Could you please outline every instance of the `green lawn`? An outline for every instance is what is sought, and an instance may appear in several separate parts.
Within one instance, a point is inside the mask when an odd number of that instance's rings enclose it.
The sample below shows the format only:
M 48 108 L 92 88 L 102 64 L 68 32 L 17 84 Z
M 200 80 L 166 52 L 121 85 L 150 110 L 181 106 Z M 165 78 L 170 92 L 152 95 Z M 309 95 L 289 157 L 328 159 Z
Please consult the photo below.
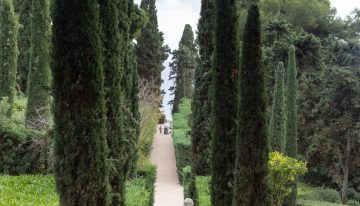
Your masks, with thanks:
M 58 206 L 58 196 L 55 191 L 55 184 L 53 176 L 14 176 L 0 175 L 0 206 Z M 127 193 L 127 199 L 126 206 L 147 206 L 150 200 L 151 196 L 151 192 L 147 188 L 146 183 L 146 179 L 141 177 L 127 182 L 126 195 Z

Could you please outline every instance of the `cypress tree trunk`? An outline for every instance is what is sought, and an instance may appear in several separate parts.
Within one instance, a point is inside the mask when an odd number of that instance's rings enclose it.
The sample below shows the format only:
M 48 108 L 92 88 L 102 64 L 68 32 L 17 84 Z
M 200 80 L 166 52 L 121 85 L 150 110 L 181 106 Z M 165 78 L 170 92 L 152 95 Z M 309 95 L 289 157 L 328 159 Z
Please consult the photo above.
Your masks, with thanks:
M 108 179 L 108 174 L 106 136 L 106 124 L 104 82 L 104 74 L 101 53 L 102 49 L 100 39 L 99 16 L 99 6 L 97 0 L 55 0 L 54 5 L 53 31 L 54 51 L 53 78 L 54 84 L 55 156 L 55 170 L 57 190 L 59 194 L 61 206 L 77 206 L 81 205 L 92 206 L 108 206 L 110 189 Z
M 16 91 L 15 89 L 16 83 L 17 63 L 18 53 L 17 41 L 18 27 L 19 29 L 18 19 L 15 14 L 13 5 L 11 0 L 2 0 L 0 3 L 0 101 L 5 97 L 7 97 L 9 106 L 8 115 L 11 116 L 12 114 L 13 105 Z
M 121 83 L 121 80 L 123 76 L 123 62 L 121 59 L 121 55 L 125 52 L 123 44 L 127 44 L 121 38 L 119 27 L 119 12 L 122 11 L 118 9 L 117 0 L 99 0 L 100 8 L 100 16 L 102 36 L 104 66 L 105 82 L 105 94 L 107 111 L 106 115 L 107 119 L 107 141 L 109 149 L 109 159 L 113 160 L 110 164 L 110 168 L 109 180 L 111 187 L 111 193 L 112 205 L 125 205 L 125 187 L 126 173 L 124 172 L 125 168 L 125 162 L 127 157 L 125 154 L 125 148 L 127 145 L 126 137 L 124 134 L 124 122 L 122 109 L 123 101 L 123 91 Z
M 270 205 L 270 199 L 269 188 L 267 179 L 268 171 L 269 148 L 266 115 L 266 100 L 264 74 L 264 70 L 262 66 L 261 29 L 260 15 L 258 5 L 251 5 L 249 10 L 244 32 L 240 76 L 238 119 L 237 140 L 237 151 L 235 175 L 234 188 L 234 206 L 246 205 L 257 206 L 265 206 Z
M 295 47 L 291 45 L 289 52 L 289 56 L 286 83 L 286 108 L 285 112 L 286 117 L 285 128 L 285 140 L 286 138 L 285 154 L 290 157 L 297 158 L 298 153 L 297 140 L 297 85 L 296 74 L 297 76 L 296 66 Z M 291 184 L 292 188 L 292 192 L 290 196 L 285 200 L 285 205 L 292 206 L 296 205 L 297 185 L 297 180 Z
M 212 177 L 211 186 L 211 201 L 213 206 L 228 206 L 232 204 L 235 160 L 236 127 L 237 89 L 237 83 L 239 67 L 239 47 L 240 49 L 235 0 L 215 0 L 216 9 L 215 40 L 215 49 L 213 66 L 214 84 L 212 108 L 212 128 L 213 128 L 211 160 Z
M 50 87 L 51 81 L 50 58 L 50 47 L 51 23 L 49 7 L 49 0 L 33 0 L 31 20 L 31 44 L 30 63 L 28 81 L 28 98 L 25 122 L 28 127 L 39 129 L 44 129 L 50 124 L 46 124 L 50 121 Z
M 284 153 L 285 147 L 285 136 L 284 132 L 285 128 L 285 116 L 284 111 L 285 101 L 284 78 L 284 66 L 282 62 L 279 62 L 275 75 L 275 82 L 273 98 L 272 109 L 272 115 L 270 121 L 270 137 L 271 147 L 273 151 L 277 151 L 283 153 Z
M 214 35 L 213 31 L 214 25 L 214 5 L 213 0 L 202 0 L 201 15 L 198 25 L 198 33 L 200 61 L 195 71 L 195 84 L 194 93 L 192 101 L 192 121 L 191 128 L 192 150 L 192 155 L 191 174 L 192 176 L 189 189 L 190 197 L 194 200 L 195 204 L 197 203 L 196 190 L 195 184 L 196 176 L 200 175 L 203 176 L 211 174 L 210 167 L 210 151 L 211 129 L 211 120 L 209 117 L 211 113 L 211 104 L 210 91 L 212 78 L 211 77 L 211 57 L 213 53 L 213 49 L 214 45 L 213 41 Z

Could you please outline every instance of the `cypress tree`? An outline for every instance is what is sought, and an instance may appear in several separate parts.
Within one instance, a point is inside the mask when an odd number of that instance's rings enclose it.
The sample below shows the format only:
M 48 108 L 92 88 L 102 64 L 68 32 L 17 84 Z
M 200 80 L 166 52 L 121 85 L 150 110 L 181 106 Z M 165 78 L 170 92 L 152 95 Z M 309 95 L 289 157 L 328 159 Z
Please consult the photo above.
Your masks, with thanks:
M 214 77 L 213 82 L 212 123 L 213 133 L 212 137 L 211 168 L 212 172 L 211 189 L 211 203 L 215 206 L 227 206 L 232 205 L 234 176 L 235 158 L 236 127 L 237 89 L 237 83 L 239 67 L 239 51 L 240 45 L 237 22 L 236 6 L 236 0 L 215 0 L 215 6 L 216 10 L 215 13 L 216 17 L 215 28 L 215 46 L 213 66 L 213 73 Z
M 108 174 L 106 136 L 106 121 L 104 83 L 104 75 L 102 59 L 99 19 L 99 6 L 97 0 L 55 0 L 54 5 L 53 24 L 54 60 L 53 69 L 54 115 L 55 125 L 54 129 L 55 147 L 55 178 L 61 206 L 89 205 L 94 206 L 108 206 L 110 189 L 108 179 Z
M 271 147 L 273 151 L 277 151 L 283 153 L 284 153 L 285 145 L 285 137 L 284 133 L 285 127 L 284 104 L 285 104 L 284 75 L 284 66 L 282 62 L 279 62 L 277 69 L 275 73 L 275 82 L 273 98 L 272 109 L 272 115 L 270 121 L 270 137 Z
M 295 47 L 291 46 L 288 54 L 289 58 L 288 63 L 288 68 L 286 74 L 286 105 L 285 114 L 286 118 L 285 125 L 285 137 L 286 141 L 285 150 L 285 154 L 290 157 L 297 158 L 298 153 L 297 140 L 297 85 L 296 74 L 297 76 L 296 66 Z M 296 205 L 297 184 L 297 180 L 291 184 L 292 190 L 291 194 L 285 201 L 285 205 L 292 206 Z
M 31 46 L 30 63 L 28 81 L 28 98 L 25 122 L 27 126 L 39 129 L 44 128 L 46 125 L 39 123 L 44 122 L 48 122 L 50 118 L 50 87 L 51 81 L 50 58 L 50 47 L 51 23 L 49 7 L 49 0 L 33 0 L 31 20 Z
M 200 16 L 198 27 L 199 55 L 200 59 L 195 71 L 195 85 L 192 103 L 192 120 L 191 129 L 192 151 L 192 155 L 191 174 L 192 176 L 190 184 L 190 197 L 194 199 L 195 203 L 197 202 L 196 195 L 195 178 L 199 175 L 203 176 L 211 174 L 209 157 L 210 153 L 211 127 L 210 115 L 211 113 L 211 100 L 210 96 L 211 80 L 211 58 L 213 51 L 214 44 L 213 41 L 214 35 L 213 31 L 214 25 L 214 5 L 213 0 L 202 0 Z
M 18 41 L 19 54 L 18 58 L 17 77 L 19 88 L 23 93 L 27 92 L 27 87 L 28 73 L 30 62 L 30 48 L 31 40 L 30 42 L 31 36 L 31 24 L 32 2 L 33 0 L 13 0 L 15 10 L 19 15 L 19 22 L 21 26 L 19 30 Z
M 241 63 L 240 76 L 238 118 L 237 141 L 236 140 L 237 150 L 234 189 L 234 206 L 246 205 L 257 206 L 261 206 L 270 205 L 269 190 L 267 179 L 268 171 L 269 146 L 266 117 L 266 100 L 264 74 L 264 70 L 262 66 L 261 29 L 260 14 L 258 6 L 254 4 L 249 7 L 247 21 L 244 31 Z
M 109 149 L 109 159 L 112 159 L 110 169 L 109 180 L 111 187 L 111 193 L 112 205 L 125 205 L 125 182 L 126 178 L 125 167 L 126 156 L 124 155 L 127 142 L 124 134 L 122 104 L 123 106 L 123 89 L 121 84 L 121 80 L 123 76 L 124 68 L 122 57 L 125 48 L 123 44 L 126 44 L 128 31 L 125 31 L 121 36 L 119 27 L 120 21 L 119 14 L 123 10 L 119 10 L 117 5 L 118 1 L 114 0 L 99 0 L 100 8 L 100 20 L 101 24 L 103 52 L 105 83 L 105 88 L 107 127 L 107 141 Z M 126 19 L 121 19 L 122 21 L 126 21 Z M 120 22 L 126 24 L 128 22 Z
M 178 112 L 180 102 L 182 98 L 191 98 L 193 91 L 193 84 L 192 86 L 194 71 L 196 67 L 196 59 L 197 55 L 195 46 L 194 41 L 194 34 L 190 25 L 186 24 L 184 29 L 182 37 L 179 43 L 179 50 L 174 51 L 174 55 L 172 59 L 173 60 L 170 64 L 171 70 L 170 79 L 175 79 L 175 86 L 170 89 L 174 93 L 173 108 L 173 113 Z
M 138 64 L 138 71 L 140 78 L 148 80 L 153 81 L 154 85 L 154 92 L 160 95 L 160 88 L 162 81 L 161 77 L 161 73 L 164 69 L 163 62 L 167 59 L 168 47 L 163 45 L 164 43 L 163 33 L 159 31 L 158 27 L 157 12 L 155 4 L 156 0 L 142 0 L 140 6 L 148 15 L 148 23 L 142 31 L 140 36 L 137 40 L 136 51 L 137 60 Z
M 11 0 L 2 0 L 0 3 L 0 102 L 4 97 L 8 97 L 8 102 L 10 106 L 8 113 L 9 116 L 11 116 L 15 95 L 16 90 L 15 89 L 16 83 L 17 63 L 18 53 L 17 40 L 18 28 L 19 28 L 17 16 L 15 14 L 13 5 Z

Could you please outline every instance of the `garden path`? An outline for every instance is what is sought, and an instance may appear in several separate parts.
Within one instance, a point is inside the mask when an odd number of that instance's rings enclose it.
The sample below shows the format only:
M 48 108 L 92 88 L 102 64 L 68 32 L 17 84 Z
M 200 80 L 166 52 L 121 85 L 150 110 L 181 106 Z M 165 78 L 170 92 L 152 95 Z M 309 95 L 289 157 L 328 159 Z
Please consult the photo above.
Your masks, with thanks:
M 172 139 L 170 135 L 159 134 L 158 128 L 155 136 L 152 154 L 151 155 L 151 159 L 153 163 L 157 165 L 157 179 L 155 185 L 155 197 L 154 206 L 182 206 L 184 198 L 183 191 L 183 187 L 179 183 L 176 168 L 175 156 L 174 151 Z

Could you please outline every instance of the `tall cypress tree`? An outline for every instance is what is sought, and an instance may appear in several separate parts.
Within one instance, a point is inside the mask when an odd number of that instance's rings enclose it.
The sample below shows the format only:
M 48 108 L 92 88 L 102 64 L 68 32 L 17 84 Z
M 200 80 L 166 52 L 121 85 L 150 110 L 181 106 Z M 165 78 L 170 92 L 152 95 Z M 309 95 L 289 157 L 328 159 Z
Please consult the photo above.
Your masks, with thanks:
M 18 50 L 17 43 L 17 37 L 19 25 L 18 24 L 18 19 L 15 13 L 13 5 L 11 0 L 2 0 L 0 3 L 0 102 L 4 97 L 8 97 L 8 102 L 10 106 L 8 114 L 11 117 L 13 104 L 15 96 L 15 92 L 17 67 Z
M 260 14 L 258 6 L 255 4 L 250 6 L 244 31 L 240 75 L 238 118 L 237 141 L 236 140 L 237 150 L 236 165 L 234 186 L 234 206 L 246 205 L 259 206 L 270 205 L 269 190 L 267 179 L 268 171 L 269 146 L 268 137 L 266 115 L 266 100 L 264 74 L 264 70 L 262 66 L 261 29 Z
M 174 100 L 172 101 L 173 107 L 172 113 L 178 112 L 180 102 L 182 98 L 191 98 L 193 91 L 193 84 L 192 86 L 194 71 L 196 67 L 196 59 L 197 55 L 195 46 L 194 41 L 194 34 L 190 25 L 186 24 L 184 29 L 182 37 L 179 43 L 179 49 L 174 51 L 172 61 L 170 64 L 171 70 L 172 70 L 170 74 L 170 79 L 175 79 L 175 87 L 171 87 L 169 91 L 172 91 L 174 95 Z
M 297 140 L 297 82 L 296 78 L 297 74 L 296 65 L 295 46 L 291 46 L 288 55 L 289 59 L 288 62 L 288 68 L 286 74 L 286 107 L 285 114 L 286 118 L 285 125 L 285 137 L 286 141 L 285 150 L 285 154 L 290 157 L 297 158 L 298 153 Z M 292 185 L 292 192 L 290 196 L 285 200 L 285 205 L 292 206 L 296 205 L 297 181 L 296 181 L 290 185 Z
M 192 172 L 192 176 L 189 189 L 191 198 L 196 202 L 196 196 L 195 177 L 199 175 L 205 176 L 211 174 L 209 157 L 210 153 L 211 127 L 211 121 L 210 117 L 211 111 L 211 104 L 210 91 L 212 78 L 211 77 L 211 57 L 213 53 L 213 49 L 214 45 L 213 41 L 214 35 L 213 31 L 214 27 L 214 5 L 213 0 L 202 0 L 200 16 L 198 27 L 199 54 L 200 62 L 196 68 L 195 73 L 195 85 L 192 103 L 192 121 L 191 128 L 192 150 L 192 162 L 191 166 Z
M 272 113 L 270 121 L 270 137 L 271 147 L 273 151 L 277 151 L 283 153 L 284 153 L 285 147 L 285 136 L 284 132 L 285 128 L 285 115 L 284 111 L 285 101 L 284 78 L 284 66 L 282 62 L 279 62 L 275 75 L 275 82 L 273 98 L 272 107 Z
M 13 0 L 15 10 L 19 15 L 19 22 L 21 25 L 20 30 L 19 28 L 18 43 L 19 51 L 17 73 L 17 82 L 21 91 L 25 93 L 27 89 L 28 72 L 30 63 L 30 52 L 31 26 L 32 0 Z
M 103 52 L 105 82 L 105 94 L 107 111 L 106 115 L 107 119 L 107 141 L 109 149 L 109 158 L 113 160 L 110 168 L 109 181 L 112 189 L 111 193 L 112 205 L 124 205 L 125 197 L 125 185 L 126 175 L 124 166 L 126 161 L 125 148 L 127 144 L 124 132 L 122 105 L 123 105 L 123 89 L 121 84 L 121 80 L 123 76 L 124 66 L 123 60 L 121 58 L 125 48 L 123 44 L 126 44 L 128 31 L 125 31 L 121 36 L 119 27 L 120 21 L 119 14 L 123 10 L 119 10 L 117 5 L 118 1 L 114 0 L 99 0 L 100 8 L 100 16 L 102 36 Z M 126 17 L 120 20 L 122 21 L 126 21 Z M 128 22 L 121 22 L 127 26 Z
M 212 138 L 211 167 L 212 171 L 211 192 L 211 201 L 213 206 L 228 206 L 232 204 L 235 161 L 236 124 L 237 92 L 237 83 L 239 67 L 239 51 L 240 45 L 237 22 L 236 6 L 236 0 L 215 0 L 215 6 L 216 10 L 215 13 L 216 17 L 215 28 L 215 46 L 213 66 L 214 84 L 213 88 L 212 129 L 213 127 Z
M 53 69 L 54 115 L 55 125 L 54 129 L 55 137 L 55 173 L 57 189 L 61 206 L 91 205 L 96 206 L 109 206 L 109 195 L 110 191 L 108 179 L 108 174 L 106 136 L 106 122 L 104 84 L 104 74 L 102 60 L 102 52 L 99 23 L 99 6 L 97 0 L 55 0 L 54 5 L 53 24 L 54 60 Z
M 164 42 L 163 33 L 159 31 L 158 27 L 157 12 L 155 4 L 156 0 L 142 0 L 140 6 L 148 15 L 148 23 L 142 31 L 140 36 L 137 40 L 136 51 L 137 60 L 138 64 L 138 71 L 140 78 L 148 80 L 153 81 L 154 85 L 154 92 L 160 94 L 160 88 L 162 81 L 161 77 L 161 73 L 164 69 L 163 62 L 167 59 L 168 47 L 164 46 Z
M 30 63 L 28 81 L 28 98 L 25 122 L 27 126 L 39 129 L 46 127 L 42 122 L 48 122 L 50 118 L 50 88 L 51 80 L 50 57 L 50 46 L 51 24 L 49 5 L 49 0 L 33 0 L 31 20 L 31 46 Z

